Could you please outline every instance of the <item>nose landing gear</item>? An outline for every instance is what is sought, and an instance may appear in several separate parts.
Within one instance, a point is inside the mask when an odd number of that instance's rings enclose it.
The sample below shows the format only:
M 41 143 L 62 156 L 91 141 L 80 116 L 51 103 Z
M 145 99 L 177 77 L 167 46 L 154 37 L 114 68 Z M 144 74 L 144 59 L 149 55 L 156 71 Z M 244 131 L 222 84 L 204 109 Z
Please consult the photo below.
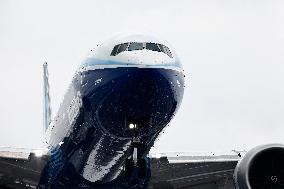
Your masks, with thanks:
M 130 188 L 137 189 L 144 189 L 146 188 L 151 176 L 150 158 L 141 154 L 143 154 L 142 149 L 143 149 L 143 145 L 140 139 L 135 135 L 137 127 L 136 126 L 132 129 L 134 130 L 133 134 L 132 143 L 132 155 L 126 160 L 124 170 L 125 172 L 124 177 L 125 175 L 125 179 L 129 184 Z

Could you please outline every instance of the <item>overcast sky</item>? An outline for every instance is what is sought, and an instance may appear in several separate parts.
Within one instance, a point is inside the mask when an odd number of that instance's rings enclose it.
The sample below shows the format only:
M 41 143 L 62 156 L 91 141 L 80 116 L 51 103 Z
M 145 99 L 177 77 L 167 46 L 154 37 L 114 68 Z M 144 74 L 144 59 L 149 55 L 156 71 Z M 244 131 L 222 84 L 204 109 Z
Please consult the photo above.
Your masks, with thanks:
M 187 0 L 181 1 L 152 0 L 88 1 L 42 1 L 38 0 L 30 1 L 24 1 L 0 0 L 0 85 L 1 89 L 0 98 L 0 146 L 37 147 L 41 145 L 42 135 L 42 65 L 45 60 L 49 63 L 50 81 L 53 113 L 55 113 L 70 82 L 75 69 L 91 48 L 111 37 L 120 33 L 148 33 L 166 40 L 174 46 L 183 64 L 186 76 L 186 85 L 184 97 L 181 107 L 177 115 L 155 145 L 153 152 L 183 151 L 187 152 L 198 151 L 228 151 L 232 149 L 248 149 L 259 144 L 271 142 L 284 142 L 284 10 L 284 1 L 268 0 Z

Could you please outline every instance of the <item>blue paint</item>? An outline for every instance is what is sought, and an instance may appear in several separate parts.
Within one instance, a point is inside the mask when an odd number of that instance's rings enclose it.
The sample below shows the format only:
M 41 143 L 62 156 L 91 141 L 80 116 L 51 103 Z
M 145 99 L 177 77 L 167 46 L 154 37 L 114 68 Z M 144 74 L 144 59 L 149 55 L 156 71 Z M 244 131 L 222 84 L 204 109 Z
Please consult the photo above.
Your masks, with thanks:
M 183 95 L 184 75 L 180 72 L 169 69 L 157 68 L 147 68 L 122 67 L 118 68 L 110 68 L 91 70 L 82 72 L 75 75 L 58 113 L 57 121 L 52 129 L 53 134 L 50 143 L 56 150 L 52 149 L 51 156 L 43 177 L 49 177 L 41 179 L 41 184 L 55 188 L 80 186 L 84 185 L 84 188 L 142 188 L 146 186 L 150 178 L 150 166 L 149 161 L 146 157 L 155 140 L 164 127 L 169 123 L 179 106 Z M 133 135 L 141 140 L 139 147 L 138 155 L 144 162 L 143 166 L 136 167 L 130 176 L 126 178 L 124 170 L 121 173 L 121 168 L 125 165 L 126 159 L 132 155 L 133 146 L 131 143 Z M 68 116 L 66 116 L 66 111 L 70 105 L 73 99 L 78 97 L 78 91 L 82 102 L 82 106 L 76 116 L 74 123 L 69 123 Z M 138 125 L 138 130 L 134 132 L 128 128 L 130 123 L 134 123 Z M 107 61 L 100 64 L 114 64 L 114 62 Z M 143 170 L 143 178 L 137 174 Z M 85 65 L 97 64 L 90 61 Z M 59 142 L 64 142 L 60 147 Z
M 124 65 L 135 66 L 139 65 L 137 63 L 127 62 L 118 61 L 110 60 L 103 60 L 92 57 L 90 57 L 86 59 L 85 60 L 80 67 L 98 66 L 99 65 Z M 155 67 L 159 66 L 167 68 L 168 67 L 173 67 L 177 68 L 182 69 L 182 66 L 179 60 L 175 59 L 175 61 L 171 61 L 166 63 L 158 63 L 154 65 L 152 64 L 147 64 L 147 62 L 143 62 L 143 66 L 150 66 L 148 67 L 155 66 Z

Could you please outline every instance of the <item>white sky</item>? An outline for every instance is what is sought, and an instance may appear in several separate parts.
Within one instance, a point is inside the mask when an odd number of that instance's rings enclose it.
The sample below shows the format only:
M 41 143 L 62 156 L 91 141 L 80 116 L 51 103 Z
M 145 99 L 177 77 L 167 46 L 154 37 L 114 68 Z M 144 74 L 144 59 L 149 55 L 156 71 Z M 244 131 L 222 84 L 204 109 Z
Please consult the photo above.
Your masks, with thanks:
M 1 0 L 0 5 L 0 85 L 1 89 L 0 98 L 0 146 L 37 147 L 41 145 L 42 133 L 42 63 L 48 60 L 49 66 L 53 110 L 57 109 L 59 104 L 77 66 L 89 50 L 106 39 L 120 33 L 126 33 L 145 32 L 165 39 L 173 45 L 178 53 L 184 66 L 186 77 L 186 88 L 182 105 L 177 115 L 155 146 L 152 152 L 179 151 L 227 151 L 233 149 L 248 149 L 261 143 L 284 141 L 284 23 L 284 1 L 268 0 L 184 0 L 174 1 L 158 0 L 154 1 L 148 0 L 141 1 L 129 0 L 111 1 L 107 0 L 101 1 L 42 1 L 38 0 L 30 1 L 11 1 Z

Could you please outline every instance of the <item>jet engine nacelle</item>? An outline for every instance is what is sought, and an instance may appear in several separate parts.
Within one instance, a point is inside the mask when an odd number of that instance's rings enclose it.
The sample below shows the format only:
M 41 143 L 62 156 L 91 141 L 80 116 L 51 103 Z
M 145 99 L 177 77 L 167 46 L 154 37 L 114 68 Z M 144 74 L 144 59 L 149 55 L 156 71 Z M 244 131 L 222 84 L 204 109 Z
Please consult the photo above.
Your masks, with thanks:
M 238 164 L 235 169 L 234 177 L 236 186 L 237 189 L 249 189 L 272 188 L 284 188 L 284 145 L 280 144 L 267 144 L 265 145 L 257 146 L 249 151 Z

